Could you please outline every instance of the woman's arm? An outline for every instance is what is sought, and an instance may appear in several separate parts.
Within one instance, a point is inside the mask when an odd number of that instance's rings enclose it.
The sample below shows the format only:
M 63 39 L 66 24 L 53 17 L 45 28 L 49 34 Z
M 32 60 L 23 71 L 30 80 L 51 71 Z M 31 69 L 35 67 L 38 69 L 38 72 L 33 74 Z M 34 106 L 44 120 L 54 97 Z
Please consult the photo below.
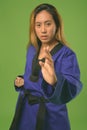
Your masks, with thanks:
M 82 83 L 80 81 L 80 72 L 77 60 L 75 53 L 70 50 L 68 50 L 68 52 L 67 50 L 61 60 L 61 62 L 56 61 L 55 65 L 55 69 L 57 80 L 56 84 L 55 85 L 51 85 L 47 82 L 45 81 L 47 80 L 43 80 L 42 85 L 43 90 L 46 95 L 49 99 L 50 101 L 56 104 L 63 104 L 68 102 L 78 95 L 82 88 Z

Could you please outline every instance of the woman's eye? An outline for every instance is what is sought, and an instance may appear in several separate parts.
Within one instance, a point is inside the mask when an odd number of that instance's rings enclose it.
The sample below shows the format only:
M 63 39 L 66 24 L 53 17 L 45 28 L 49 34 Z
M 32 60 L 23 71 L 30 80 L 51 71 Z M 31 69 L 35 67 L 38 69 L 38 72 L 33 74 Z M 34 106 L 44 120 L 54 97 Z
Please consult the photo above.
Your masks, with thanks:
M 47 26 L 50 26 L 52 24 L 50 23 L 46 23 Z
M 40 27 L 41 25 L 40 24 L 36 24 L 36 27 Z

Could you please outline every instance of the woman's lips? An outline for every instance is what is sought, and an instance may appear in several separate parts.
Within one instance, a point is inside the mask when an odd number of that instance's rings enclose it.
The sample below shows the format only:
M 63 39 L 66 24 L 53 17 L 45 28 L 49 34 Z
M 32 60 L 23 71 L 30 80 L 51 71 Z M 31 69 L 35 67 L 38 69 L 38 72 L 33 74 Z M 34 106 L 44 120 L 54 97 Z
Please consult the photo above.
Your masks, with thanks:
M 48 38 L 47 35 L 42 35 L 41 38 L 42 40 L 46 40 Z

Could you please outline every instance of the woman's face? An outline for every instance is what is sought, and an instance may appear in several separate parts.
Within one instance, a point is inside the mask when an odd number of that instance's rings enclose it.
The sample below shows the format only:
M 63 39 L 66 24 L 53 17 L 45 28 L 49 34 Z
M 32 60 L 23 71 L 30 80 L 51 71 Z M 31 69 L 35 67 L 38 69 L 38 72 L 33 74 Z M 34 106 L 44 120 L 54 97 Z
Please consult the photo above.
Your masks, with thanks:
M 44 10 L 42 11 L 36 15 L 35 22 L 35 32 L 40 41 L 45 44 L 50 44 L 55 40 L 56 26 L 52 16 L 50 13 Z

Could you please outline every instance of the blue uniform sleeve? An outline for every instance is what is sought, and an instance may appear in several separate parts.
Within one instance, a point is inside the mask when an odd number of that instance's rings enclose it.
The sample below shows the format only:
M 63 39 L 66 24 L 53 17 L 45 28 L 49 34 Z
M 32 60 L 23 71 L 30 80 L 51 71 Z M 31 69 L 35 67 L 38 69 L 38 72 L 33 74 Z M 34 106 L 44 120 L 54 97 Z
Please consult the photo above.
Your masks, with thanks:
M 44 80 L 43 83 L 43 88 L 45 87 L 46 89 L 47 87 L 49 92 L 46 91 L 46 93 L 44 88 L 44 91 L 46 95 L 49 99 L 52 102 L 56 104 L 64 104 L 68 102 L 74 98 L 79 94 L 82 88 L 82 83 L 80 81 L 80 72 L 76 56 L 74 52 L 72 51 L 68 51 L 68 53 L 67 51 L 61 59 L 61 62 L 60 63 L 56 61 L 56 66 L 55 68 L 58 81 L 57 82 L 55 86 L 54 87 L 49 85 L 50 84 L 46 84 Z M 50 91 L 50 95 L 49 93 Z M 59 66 L 61 67 L 58 67 Z
M 29 56 L 32 57 L 31 55 L 33 51 L 35 52 L 34 48 L 31 44 L 27 51 L 26 55 L 26 59 L 25 72 L 23 75 L 19 75 L 16 77 L 20 77 L 24 79 L 25 80 L 24 78 L 26 73 L 27 78 L 29 73 L 29 68 L 30 64 L 29 66 L 30 62 L 28 62 L 28 58 Z M 24 85 L 20 87 L 15 86 L 15 85 L 14 83 L 15 90 L 21 92 L 19 91 L 23 91 L 25 89 L 25 85 Z

